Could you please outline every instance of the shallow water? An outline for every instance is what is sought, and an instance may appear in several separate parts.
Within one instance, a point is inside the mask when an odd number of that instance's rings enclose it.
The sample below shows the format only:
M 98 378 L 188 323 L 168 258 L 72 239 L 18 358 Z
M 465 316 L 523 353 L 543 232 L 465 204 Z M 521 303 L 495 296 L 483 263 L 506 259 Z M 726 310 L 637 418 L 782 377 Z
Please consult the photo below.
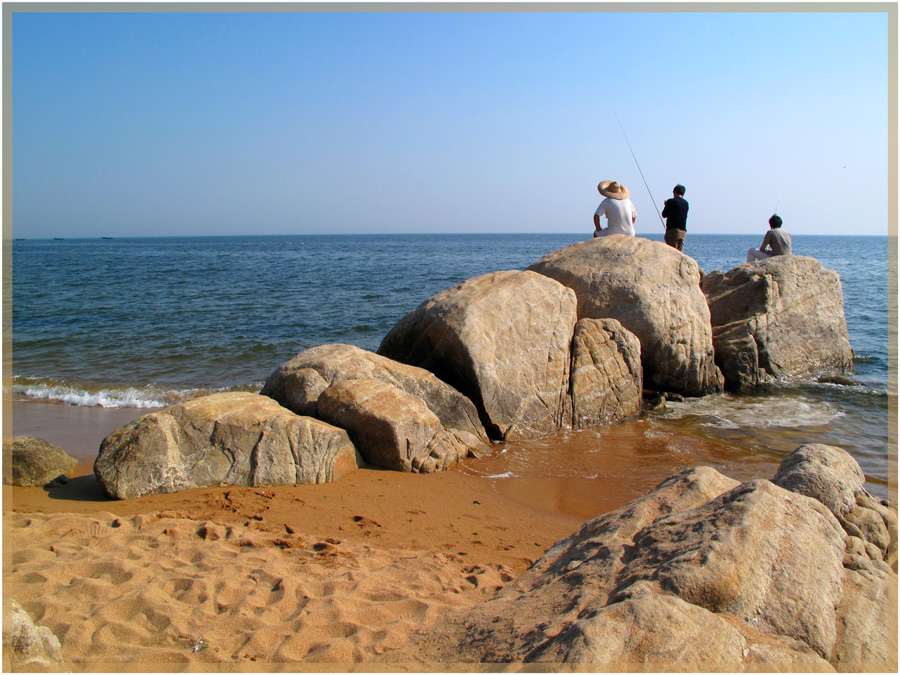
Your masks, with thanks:
M 562 432 L 537 439 L 494 444 L 488 456 L 461 466 L 458 470 L 493 480 L 497 489 L 523 503 L 588 519 L 620 505 L 651 488 L 674 473 L 694 466 L 709 466 L 736 480 L 772 479 L 783 459 L 801 445 L 812 443 L 838 445 L 854 455 L 866 475 L 866 490 L 881 499 L 896 492 L 896 472 L 892 475 L 885 453 L 888 441 L 886 435 L 862 439 L 852 429 L 870 429 L 871 419 L 849 419 L 847 414 L 816 401 L 798 401 L 786 395 L 773 401 L 762 396 L 737 398 L 726 394 L 679 403 L 669 402 L 666 409 L 613 425 L 594 429 Z M 783 424 L 772 422 L 772 411 L 783 414 Z M 896 455 L 892 459 L 896 471 Z

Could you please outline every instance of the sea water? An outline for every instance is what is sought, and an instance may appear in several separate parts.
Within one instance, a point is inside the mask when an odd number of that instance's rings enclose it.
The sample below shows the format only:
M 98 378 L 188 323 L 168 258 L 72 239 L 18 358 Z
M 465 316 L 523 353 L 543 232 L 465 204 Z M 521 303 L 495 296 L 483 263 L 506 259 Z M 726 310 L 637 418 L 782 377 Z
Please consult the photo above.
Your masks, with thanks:
M 3 387 L 17 399 L 53 401 L 82 406 L 160 407 L 217 391 L 257 391 L 274 368 L 301 351 L 320 344 L 342 342 L 374 351 L 396 322 L 429 297 L 474 276 L 501 270 L 521 270 L 552 251 L 589 238 L 590 234 L 484 235 L 425 235 L 281 236 L 20 240 L 12 241 L 12 378 L 7 372 Z M 762 453 L 774 462 L 801 443 L 819 442 L 842 446 L 859 460 L 875 493 L 886 493 L 889 480 L 888 407 L 897 403 L 888 383 L 888 237 L 794 236 L 794 253 L 812 256 L 840 274 L 851 344 L 855 352 L 856 386 L 784 381 L 750 396 L 723 394 L 666 405 L 666 409 L 615 428 L 572 434 L 556 441 L 553 450 L 534 447 L 504 448 L 504 473 L 591 472 L 579 461 L 558 462 L 559 444 L 599 446 L 611 435 L 643 434 L 643 443 L 658 439 L 677 454 L 677 438 L 716 444 L 746 462 Z M 727 270 L 743 262 L 748 248 L 760 245 L 763 235 L 689 235 L 685 250 L 704 271 Z M 641 235 L 662 241 L 662 235 Z

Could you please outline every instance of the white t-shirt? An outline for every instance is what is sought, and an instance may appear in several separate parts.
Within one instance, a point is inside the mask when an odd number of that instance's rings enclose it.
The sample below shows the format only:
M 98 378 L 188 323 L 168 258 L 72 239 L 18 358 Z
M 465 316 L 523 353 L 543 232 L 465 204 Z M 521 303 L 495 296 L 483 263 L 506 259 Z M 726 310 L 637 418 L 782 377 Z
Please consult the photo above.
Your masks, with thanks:
M 609 226 L 602 230 L 595 230 L 594 237 L 617 234 L 622 234 L 633 237 L 636 233 L 632 222 L 636 217 L 636 211 L 632 202 L 627 198 L 619 200 L 606 197 L 601 203 L 595 213 L 599 216 L 606 216 Z

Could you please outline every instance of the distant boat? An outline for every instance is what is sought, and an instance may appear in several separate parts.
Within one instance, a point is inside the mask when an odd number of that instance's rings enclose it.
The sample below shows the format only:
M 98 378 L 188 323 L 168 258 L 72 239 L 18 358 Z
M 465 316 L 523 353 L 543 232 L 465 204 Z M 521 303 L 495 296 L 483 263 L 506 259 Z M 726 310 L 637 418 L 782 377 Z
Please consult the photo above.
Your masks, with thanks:
M 55 237 L 52 239 L 59 241 L 64 240 L 64 238 L 56 237 Z
M 14 240 L 19 241 L 23 241 L 26 239 L 22 238 L 17 238 Z
M 115 238 L 113 237 L 111 237 L 105 236 L 101 238 L 105 240 L 111 240 Z

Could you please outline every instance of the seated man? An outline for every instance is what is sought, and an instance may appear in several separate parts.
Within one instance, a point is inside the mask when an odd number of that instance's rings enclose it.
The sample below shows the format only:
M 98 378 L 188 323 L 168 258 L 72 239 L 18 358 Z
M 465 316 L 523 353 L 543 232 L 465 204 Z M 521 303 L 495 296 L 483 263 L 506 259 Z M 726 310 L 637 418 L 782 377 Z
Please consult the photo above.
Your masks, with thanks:
M 778 255 L 791 255 L 792 251 L 791 246 L 791 238 L 789 234 L 781 230 L 783 220 L 776 214 L 769 219 L 770 230 L 765 235 L 764 240 L 760 249 L 749 249 L 747 255 L 746 262 L 751 262 Z
M 629 236 L 635 236 L 634 223 L 636 219 L 636 210 L 629 197 L 630 192 L 622 185 L 614 181 L 602 181 L 598 186 L 598 191 L 605 197 L 594 214 L 595 231 L 593 236 L 598 237 L 616 234 L 623 234 Z M 600 220 L 600 215 L 606 215 L 608 225 L 605 229 L 601 229 Z

